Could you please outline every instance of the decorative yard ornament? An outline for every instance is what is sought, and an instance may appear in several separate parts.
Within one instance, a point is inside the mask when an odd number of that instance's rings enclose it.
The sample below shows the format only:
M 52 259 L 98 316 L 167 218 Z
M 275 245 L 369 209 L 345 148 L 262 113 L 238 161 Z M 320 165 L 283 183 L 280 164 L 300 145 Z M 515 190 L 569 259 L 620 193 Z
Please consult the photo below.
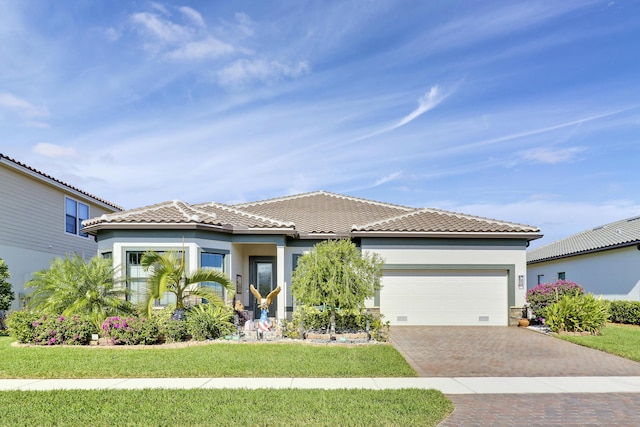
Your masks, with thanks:
M 250 289 L 251 292 L 255 297 L 259 303 L 258 306 L 261 310 L 260 318 L 258 324 L 258 332 L 263 333 L 272 329 L 268 323 L 268 308 L 279 293 L 281 289 L 279 286 L 268 294 L 267 298 L 263 298 L 257 289 L 251 284 Z

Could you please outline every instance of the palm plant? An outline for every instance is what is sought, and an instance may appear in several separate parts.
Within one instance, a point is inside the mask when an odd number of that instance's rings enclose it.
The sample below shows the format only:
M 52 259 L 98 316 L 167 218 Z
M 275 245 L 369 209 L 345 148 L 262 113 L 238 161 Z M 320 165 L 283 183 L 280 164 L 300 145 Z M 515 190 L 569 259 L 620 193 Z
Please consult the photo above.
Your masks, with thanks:
M 52 261 L 49 269 L 45 269 L 35 273 L 33 279 L 27 283 L 27 287 L 32 289 L 28 296 L 27 308 L 51 315 L 72 315 L 76 314 L 88 316 L 98 331 L 107 317 L 121 315 L 128 315 L 134 312 L 133 306 L 125 300 L 127 292 L 120 279 L 117 269 L 113 267 L 111 260 L 96 256 L 87 262 L 78 254 L 61 258 L 57 258 Z
M 222 306 L 224 302 L 220 295 L 211 288 L 202 285 L 203 282 L 217 282 L 229 292 L 235 293 L 234 286 L 230 279 L 222 272 L 215 270 L 200 268 L 194 271 L 190 275 L 186 274 L 184 259 L 175 251 L 169 251 L 161 254 L 154 251 L 146 251 L 141 258 L 141 264 L 146 271 L 151 271 L 147 281 L 148 287 L 147 291 L 146 308 L 147 314 L 151 316 L 154 301 L 160 299 L 168 291 L 176 296 L 176 311 L 185 309 L 186 299 L 192 296 L 203 298 L 213 305 Z

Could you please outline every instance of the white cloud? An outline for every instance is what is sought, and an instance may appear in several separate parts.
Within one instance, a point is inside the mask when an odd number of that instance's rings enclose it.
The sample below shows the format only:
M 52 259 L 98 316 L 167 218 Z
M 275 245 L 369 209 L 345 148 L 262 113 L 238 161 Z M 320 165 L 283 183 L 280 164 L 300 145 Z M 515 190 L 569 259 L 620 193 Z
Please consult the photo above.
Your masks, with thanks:
M 16 111 L 28 117 L 46 117 L 50 114 L 47 109 L 43 107 L 38 107 L 25 100 L 5 91 L 4 93 L 0 93 L 0 108 L 3 107 Z
M 166 54 L 166 59 L 177 60 L 195 60 L 212 59 L 234 52 L 234 47 L 233 46 L 220 41 L 212 37 L 208 37 L 208 38 L 187 43 L 177 49 Z
M 120 34 L 115 28 L 111 27 L 110 27 L 106 29 L 105 29 L 103 33 L 107 40 L 111 42 L 114 42 L 120 39 L 121 35 Z
M 379 179 L 375 182 L 374 187 L 376 187 L 396 179 L 402 175 L 402 171 L 397 171 L 395 172 L 390 174 L 384 177 Z
M 260 59 L 255 60 L 241 59 L 224 68 L 217 73 L 219 83 L 225 86 L 242 86 L 252 81 L 261 81 L 265 82 L 276 81 L 285 78 L 296 78 L 306 74 L 310 71 L 311 67 L 308 61 L 299 61 L 293 65 L 289 65 L 273 60 L 269 61 Z
M 165 19 L 156 14 L 147 12 L 140 12 L 132 15 L 131 20 L 143 34 L 159 43 L 175 43 L 189 39 L 191 35 L 191 30 L 187 27 L 176 24 L 167 19 Z
M 189 19 L 195 24 L 199 27 L 204 27 L 206 26 L 203 18 L 201 14 L 195 10 L 191 8 L 186 6 L 181 6 L 183 7 L 179 7 L 179 10 Z
M 439 86 L 434 86 L 421 97 L 418 100 L 418 107 L 409 114 L 402 118 L 399 122 L 392 126 L 389 130 L 395 129 L 399 127 L 403 126 L 412 121 L 426 112 L 434 108 L 450 95 L 450 93 L 443 93 Z
M 522 156 L 526 160 L 530 160 L 538 163 L 551 164 L 565 163 L 574 160 L 579 153 L 586 151 L 586 147 L 574 147 L 557 149 L 541 147 L 525 151 Z
M 248 15 L 241 12 L 235 14 L 236 23 L 237 21 L 236 29 L 246 36 L 250 36 L 254 34 L 254 30 L 253 29 L 254 23 Z
M 48 158 L 65 158 L 74 157 L 78 155 L 78 153 L 75 148 L 71 147 L 65 147 L 53 144 L 47 143 L 38 143 L 32 148 L 32 152 Z
M 24 126 L 35 128 L 44 129 L 49 129 L 50 127 L 51 126 L 47 123 L 36 121 L 26 121 L 25 123 L 24 121 Z

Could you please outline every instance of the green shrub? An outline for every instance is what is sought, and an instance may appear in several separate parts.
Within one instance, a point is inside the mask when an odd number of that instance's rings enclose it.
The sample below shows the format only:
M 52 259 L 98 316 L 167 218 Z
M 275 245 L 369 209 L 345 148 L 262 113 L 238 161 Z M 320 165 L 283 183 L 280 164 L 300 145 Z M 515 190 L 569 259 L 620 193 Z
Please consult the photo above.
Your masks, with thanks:
M 636 325 L 640 325 L 640 301 L 631 301 L 618 300 L 610 302 L 610 322 L 619 323 Z
M 187 332 L 191 336 L 193 340 L 200 341 L 211 339 L 215 339 L 230 334 L 235 333 L 235 327 L 233 321 L 233 311 L 230 307 L 222 306 L 214 306 L 210 304 L 199 304 L 189 309 L 186 315 Z
M 191 337 L 188 326 L 186 321 L 182 320 L 168 320 L 160 329 L 160 334 L 164 341 L 168 343 L 189 341 Z
M 76 315 L 72 316 L 39 316 L 32 312 L 25 310 L 21 310 L 12 313 L 7 320 L 11 335 L 15 337 L 20 343 L 27 343 L 41 345 L 86 345 L 90 342 L 92 334 L 96 332 L 94 326 L 89 317 Z
M 528 291 L 526 295 L 527 302 L 530 304 L 534 318 L 541 319 L 546 317 L 545 311 L 549 305 L 559 301 L 562 296 L 566 294 L 573 295 L 580 295 L 584 294 L 584 289 L 576 283 L 564 280 L 559 280 L 552 283 L 543 283 Z
M 19 311 L 14 311 L 7 316 L 6 322 L 10 335 L 14 337 L 19 343 L 33 343 L 34 337 L 34 322 L 38 319 L 38 315 L 28 310 L 21 310 Z
M 595 335 L 604 326 L 608 319 L 609 315 L 609 302 L 595 297 L 592 293 L 584 295 L 576 294 L 566 294 L 561 297 L 558 302 L 552 304 L 547 307 L 545 320 L 547 324 L 553 332 L 588 332 Z
M 34 329 L 34 336 L 33 343 L 40 345 L 88 345 L 91 340 L 92 334 L 96 332 L 93 322 L 86 316 L 75 315 L 67 317 L 62 316 L 44 316 L 33 323 Z
M 182 342 L 190 340 L 192 338 L 189 334 L 186 322 L 183 320 L 173 320 L 172 316 L 175 309 L 175 304 L 171 304 L 162 309 L 152 311 L 152 317 L 156 322 L 158 326 L 161 341 L 169 343 L 176 342 Z
M 160 335 L 157 323 L 154 319 L 150 319 L 131 317 L 124 318 L 117 316 L 106 318 L 102 326 L 103 334 L 113 345 L 118 345 L 158 344 Z

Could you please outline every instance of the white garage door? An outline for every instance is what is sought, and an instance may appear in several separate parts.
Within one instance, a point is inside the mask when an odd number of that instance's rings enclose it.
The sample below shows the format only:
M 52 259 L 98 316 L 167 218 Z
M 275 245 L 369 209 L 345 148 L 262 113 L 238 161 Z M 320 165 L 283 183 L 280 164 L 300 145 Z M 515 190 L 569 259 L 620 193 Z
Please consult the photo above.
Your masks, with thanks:
M 382 279 L 382 288 L 380 292 L 380 311 L 392 325 L 508 325 L 508 291 L 507 271 L 479 270 L 467 271 L 451 270 L 386 270 Z

